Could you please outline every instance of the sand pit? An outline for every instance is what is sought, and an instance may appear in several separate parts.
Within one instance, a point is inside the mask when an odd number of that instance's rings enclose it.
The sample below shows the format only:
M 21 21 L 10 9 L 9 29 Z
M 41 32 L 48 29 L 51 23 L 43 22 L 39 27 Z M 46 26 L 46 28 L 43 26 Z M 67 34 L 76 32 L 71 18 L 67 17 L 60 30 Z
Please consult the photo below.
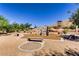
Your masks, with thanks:
M 24 52 L 32 52 L 40 50 L 43 46 L 43 44 L 39 42 L 26 42 L 28 43 L 23 43 L 20 45 L 19 45 L 18 49 Z

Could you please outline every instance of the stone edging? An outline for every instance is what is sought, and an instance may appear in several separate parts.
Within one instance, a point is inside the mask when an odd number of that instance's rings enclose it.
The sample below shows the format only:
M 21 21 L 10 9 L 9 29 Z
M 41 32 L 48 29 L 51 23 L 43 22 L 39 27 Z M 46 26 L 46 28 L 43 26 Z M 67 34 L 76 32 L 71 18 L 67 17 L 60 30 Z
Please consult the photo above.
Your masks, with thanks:
M 18 46 L 18 48 L 20 51 L 27 52 L 31 52 L 36 51 L 42 49 L 45 42 L 44 40 L 42 43 L 38 42 L 40 45 L 41 43 L 41 47 L 37 49 L 33 50 L 27 50 L 21 49 L 21 46 L 24 44 L 30 42 L 28 41 L 25 42 Z

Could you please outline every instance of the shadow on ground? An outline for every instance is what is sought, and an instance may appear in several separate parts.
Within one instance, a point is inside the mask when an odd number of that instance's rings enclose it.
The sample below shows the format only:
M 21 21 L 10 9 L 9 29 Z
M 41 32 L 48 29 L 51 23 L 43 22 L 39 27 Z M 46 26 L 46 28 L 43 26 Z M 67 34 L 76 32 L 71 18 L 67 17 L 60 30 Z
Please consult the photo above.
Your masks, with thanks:
M 34 56 L 79 56 L 79 51 L 71 49 L 72 48 L 65 48 L 64 53 L 59 52 L 51 50 L 51 49 L 47 51 L 43 50 L 34 52 L 33 55 Z

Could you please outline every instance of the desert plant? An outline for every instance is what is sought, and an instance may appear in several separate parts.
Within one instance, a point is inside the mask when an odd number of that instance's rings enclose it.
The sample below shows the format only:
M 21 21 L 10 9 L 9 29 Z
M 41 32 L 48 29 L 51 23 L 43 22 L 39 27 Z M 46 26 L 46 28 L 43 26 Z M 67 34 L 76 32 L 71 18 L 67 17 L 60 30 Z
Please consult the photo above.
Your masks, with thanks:
M 66 34 L 68 31 L 68 29 L 64 29 L 63 33 Z
M 76 28 L 76 24 L 75 26 L 74 24 L 69 27 L 71 29 L 75 29 Z

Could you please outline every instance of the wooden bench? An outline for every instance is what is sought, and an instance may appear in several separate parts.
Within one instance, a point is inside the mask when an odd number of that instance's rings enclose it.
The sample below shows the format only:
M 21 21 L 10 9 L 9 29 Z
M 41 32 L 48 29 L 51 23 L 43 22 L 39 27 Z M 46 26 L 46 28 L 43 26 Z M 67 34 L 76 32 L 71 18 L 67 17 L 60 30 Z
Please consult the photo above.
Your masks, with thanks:
M 41 38 L 28 38 L 28 41 L 38 42 L 42 42 L 44 40 Z

